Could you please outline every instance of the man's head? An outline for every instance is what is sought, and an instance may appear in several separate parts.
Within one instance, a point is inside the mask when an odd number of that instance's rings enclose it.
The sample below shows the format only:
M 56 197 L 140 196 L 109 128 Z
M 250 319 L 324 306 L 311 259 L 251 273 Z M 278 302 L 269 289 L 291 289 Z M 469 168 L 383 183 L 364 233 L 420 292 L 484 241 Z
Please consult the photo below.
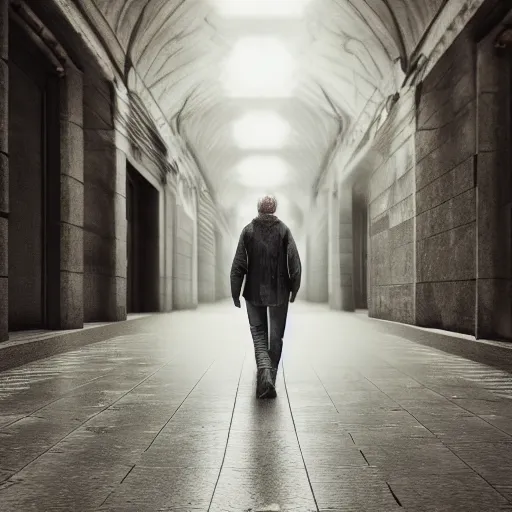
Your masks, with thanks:
M 277 200 L 272 196 L 268 196 L 268 195 L 258 200 L 257 208 L 259 214 L 275 214 L 277 207 Z

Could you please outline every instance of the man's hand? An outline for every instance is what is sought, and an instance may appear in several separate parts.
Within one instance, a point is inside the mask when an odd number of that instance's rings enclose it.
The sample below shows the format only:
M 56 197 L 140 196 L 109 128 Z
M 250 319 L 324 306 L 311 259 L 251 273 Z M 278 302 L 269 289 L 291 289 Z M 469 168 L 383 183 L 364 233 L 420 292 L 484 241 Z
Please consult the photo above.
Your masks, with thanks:
M 296 297 L 296 293 L 293 293 L 292 291 L 290 298 L 290 303 L 293 303 L 294 302 Z
M 237 298 L 233 298 L 234 305 L 238 308 L 241 308 L 241 304 L 239 299 Z

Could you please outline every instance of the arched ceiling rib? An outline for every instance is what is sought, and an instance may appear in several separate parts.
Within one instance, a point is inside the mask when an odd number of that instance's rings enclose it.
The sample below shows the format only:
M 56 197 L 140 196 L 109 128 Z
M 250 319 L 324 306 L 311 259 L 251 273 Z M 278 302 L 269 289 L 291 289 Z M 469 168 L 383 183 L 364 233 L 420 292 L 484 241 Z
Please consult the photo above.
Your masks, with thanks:
M 310 0 L 302 18 L 255 20 L 222 18 L 215 7 L 215 0 L 74 0 L 80 3 L 94 3 L 102 13 L 127 55 L 127 66 L 133 65 L 172 127 L 186 139 L 202 169 L 226 208 L 232 208 L 249 190 L 238 182 L 234 168 L 248 152 L 235 147 L 231 131 L 232 123 L 251 109 L 273 110 L 289 123 L 292 133 L 287 144 L 277 152 L 293 171 L 281 189 L 298 200 L 308 194 L 335 139 L 340 135 L 347 136 L 365 107 L 377 97 L 384 98 L 395 92 L 395 77 L 397 62 L 406 70 L 415 49 L 446 0 Z M 299 83 L 292 97 L 283 99 L 236 99 L 226 97 L 220 79 L 223 64 L 238 39 L 244 36 L 263 34 L 278 37 L 289 46 L 298 65 Z

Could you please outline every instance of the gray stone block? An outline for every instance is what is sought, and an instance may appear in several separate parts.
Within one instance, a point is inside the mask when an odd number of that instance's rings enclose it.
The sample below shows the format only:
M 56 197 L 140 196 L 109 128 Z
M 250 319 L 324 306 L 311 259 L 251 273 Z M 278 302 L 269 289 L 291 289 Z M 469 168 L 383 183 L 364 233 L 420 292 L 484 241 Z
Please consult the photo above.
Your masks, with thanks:
M 115 278 L 115 321 L 121 321 L 127 319 L 127 282 L 126 278 L 117 276 Z
M 371 289 L 371 305 L 370 316 L 375 318 L 412 324 L 414 321 L 413 313 L 414 309 L 414 286 L 406 283 L 405 285 L 383 286 L 377 286 Z
M 477 279 L 478 299 L 478 306 L 477 337 L 487 339 L 512 339 L 512 316 L 510 313 L 512 310 L 512 279 Z
M 84 127 L 88 129 L 103 130 L 112 130 L 114 127 L 113 119 L 111 115 L 112 110 L 112 94 L 108 82 L 95 77 L 93 82 L 85 76 L 83 95 L 84 107 Z
M 118 149 L 116 151 L 116 169 L 115 173 L 116 179 L 116 192 L 122 197 L 126 197 L 126 166 L 127 166 L 125 153 L 122 150 Z
M 349 312 L 354 311 L 355 307 L 354 294 L 353 286 L 345 286 L 341 286 L 340 302 L 341 302 L 340 306 L 340 310 Z
M 463 162 L 451 171 L 445 174 L 420 190 L 416 193 L 416 211 L 417 215 L 430 209 L 474 187 L 473 162 L 473 158 L 469 158 Z
M 9 212 L 9 163 L 8 156 L 0 152 L 0 212 Z
M 390 274 L 391 283 L 396 284 L 409 284 L 414 282 L 414 243 L 411 243 L 391 249 L 389 256 L 390 258 Z
M 423 128 L 430 118 L 436 114 L 451 116 L 461 108 L 476 95 L 474 76 L 475 61 L 472 49 L 475 45 L 464 32 L 454 42 L 433 68 L 423 82 L 422 89 L 422 95 L 418 115 L 418 126 Z M 453 93 L 454 89 L 458 94 Z
M 175 265 L 173 275 L 178 279 L 187 279 L 187 280 L 192 278 L 192 258 L 191 254 L 189 255 L 183 255 L 178 252 L 175 257 Z
M 8 240 L 8 219 L 0 217 L 0 277 L 8 277 L 8 247 L 9 249 Z
M 60 240 L 61 245 L 60 252 L 60 265 L 61 271 L 65 271 L 77 273 L 83 273 L 84 269 L 84 245 L 83 228 L 73 225 L 65 223 L 61 223 Z
M 478 151 L 495 151 L 499 149 L 500 134 L 506 133 L 508 129 L 509 117 L 508 113 L 504 111 L 503 107 L 506 102 L 506 98 L 501 97 L 499 93 L 483 93 L 479 95 L 478 114 Z
M 353 250 L 353 240 L 350 238 L 343 238 L 339 239 L 339 250 L 341 254 L 352 254 Z
M 112 297 L 115 293 L 114 285 L 115 287 L 114 279 L 107 275 L 98 274 L 87 271 L 84 274 L 84 322 L 103 322 L 112 321 Z
M 86 154 L 89 151 L 103 151 L 109 148 L 115 148 L 114 151 L 119 151 L 116 147 L 116 131 L 113 129 L 104 130 L 96 129 L 84 128 L 84 150 Z
M 102 188 L 116 193 L 116 151 L 115 146 L 101 150 L 89 150 L 85 152 L 84 159 L 84 178 L 86 182 L 93 183 Z
M 420 240 L 430 237 L 442 232 L 448 231 L 476 220 L 476 190 L 472 188 L 438 206 L 418 215 L 416 225 L 417 239 Z
M 476 151 L 476 128 L 474 103 L 472 103 L 465 111 L 457 132 L 446 132 L 444 135 L 444 143 L 435 149 L 423 158 L 417 161 L 416 170 L 416 191 L 421 190 L 422 188 L 456 167 L 458 165 L 474 155 Z M 422 141 L 418 141 L 418 148 L 421 142 Z
M 125 240 L 114 239 L 115 253 L 115 257 L 114 274 L 116 277 L 125 278 L 127 277 L 127 244 Z
M 60 323 L 59 327 L 62 329 L 79 329 L 83 327 L 83 274 L 61 271 L 60 276 Z
M 9 336 L 8 335 L 8 278 L 0 276 L 0 342 L 8 340 Z
M 510 211 L 510 207 L 507 207 L 499 209 L 495 208 L 486 210 L 484 206 L 478 213 L 478 269 L 480 278 L 495 278 L 510 279 L 512 271 L 512 267 L 510 243 L 510 232 L 511 226 Z
M 9 0 L 0 0 L 0 59 L 7 61 L 9 54 L 8 42 L 9 24 Z
M 351 253 L 342 253 L 344 254 L 339 254 L 339 269 L 340 267 L 342 273 L 352 273 L 353 265 L 353 254 Z
M 372 220 L 380 216 L 390 208 L 394 204 L 393 190 L 391 186 L 385 190 L 378 196 L 369 204 L 369 216 Z
M 416 288 L 416 323 L 420 326 L 449 330 L 463 333 L 474 334 L 475 322 L 475 281 L 452 281 L 446 282 L 417 283 Z
M 477 67 L 478 87 L 478 93 L 494 92 L 498 91 L 503 79 L 503 71 L 501 58 L 497 56 L 492 37 L 488 37 L 484 40 L 477 44 L 477 59 L 476 63 Z
M 472 113 L 476 108 L 476 102 L 470 102 L 459 112 L 451 114 L 449 118 L 445 112 L 442 119 L 432 118 L 427 125 L 422 129 L 418 129 L 416 133 L 416 158 L 418 163 L 434 150 L 439 148 L 449 139 L 456 138 L 465 128 Z
M 61 221 L 81 227 L 84 225 L 84 187 L 83 183 L 78 181 L 71 177 L 66 175 L 61 175 L 61 195 L 60 193 L 61 201 Z
M 7 62 L 0 60 L 0 152 L 8 155 L 8 107 L 9 103 L 8 99 L 9 95 L 8 93 L 9 89 L 9 74 Z
M 86 230 L 92 231 L 106 238 L 112 238 L 116 236 L 115 222 L 114 201 L 115 194 L 110 190 L 106 190 L 96 184 L 87 181 L 84 188 L 84 199 L 85 205 L 84 222 L 84 226 Z
M 390 208 L 389 211 L 389 223 L 390 227 L 396 226 L 404 222 L 409 219 L 413 218 L 415 214 L 414 205 L 414 197 L 415 196 L 411 195 L 406 198 Z
M 60 91 L 61 95 L 61 105 L 60 112 L 61 120 L 67 121 L 83 128 L 84 115 L 83 108 L 84 103 L 83 88 L 83 79 L 82 72 L 73 66 L 71 65 L 66 68 L 66 73 L 65 77 L 61 82 L 61 87 Z
M 478 184 L 478 192 L 479 206 L 485 207 L 489 205 L 494 205 L 499 206 L 507 204 L 512 201 L 512 173 L 509 172 L 508 162 L 506 152 L 500 151 L 493 152 L 480 152 L 478 155 L 478 174 L 477 178 Z
M 114 253 L 116 242 L 114 238 L 105 237 L 95 232 L 84 229 L 83 234 L 84 269 L 87 273 L 100 274 L 109 276 L 113 276 L 115 264 L 114 257 Z
M 411 218 L 391 228 L 389 232 L 390 247 L 393 248 L 401 246 L 410 243 L 414 241 L 414 218 Z
M 340 276 L 339 282 L 341 287 L 352 287 L 353 285 L 353 277 L 352 273 L 344 273 L 342 269 Z
M 397 179 L 393 186 L 394 190 L 393 195 L 395 205 L 404 200 L 408 197 L 415 192 L 415 173 L 413 168 L 405 173 Z
M 379 234 L 380 233 L 389 229 L 389 215 L 390 214 L 386 213 L 381 216 L 377 218 L 371 223 L 370 230 L 371 236 L 374 236 Z
M 349 223 L 342 223 L 339 225 L 338 234 L 338 238 L 341 239 L 347 239 L 352 238 L 353 230 L 353 226 L 351 222 Z
M 61 128 L 61 174 L 70 176 L 76 180 L 83 183 L 84 179 L 84 152 L 83 129 L 79 126 L 66 120 L 62 120 L 60 124 Z
M 417 242 L 416 262 L 417 266 L 416 270 L 417 282 L 460 281 L 475 279 L 476 273 L 475 263 L 476 239 L 476 225 L 474 222 Z

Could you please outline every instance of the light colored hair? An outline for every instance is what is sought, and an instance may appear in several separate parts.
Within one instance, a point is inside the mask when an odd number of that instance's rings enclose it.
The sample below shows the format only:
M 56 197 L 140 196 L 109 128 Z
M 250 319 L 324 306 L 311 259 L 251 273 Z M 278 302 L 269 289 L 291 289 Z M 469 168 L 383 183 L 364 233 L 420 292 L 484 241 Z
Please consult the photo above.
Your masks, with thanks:
M 277 207 L 277 199 L 273 196 L 268 195 L 258 200 L 257 208 L 259 214 L 275 214 Z

